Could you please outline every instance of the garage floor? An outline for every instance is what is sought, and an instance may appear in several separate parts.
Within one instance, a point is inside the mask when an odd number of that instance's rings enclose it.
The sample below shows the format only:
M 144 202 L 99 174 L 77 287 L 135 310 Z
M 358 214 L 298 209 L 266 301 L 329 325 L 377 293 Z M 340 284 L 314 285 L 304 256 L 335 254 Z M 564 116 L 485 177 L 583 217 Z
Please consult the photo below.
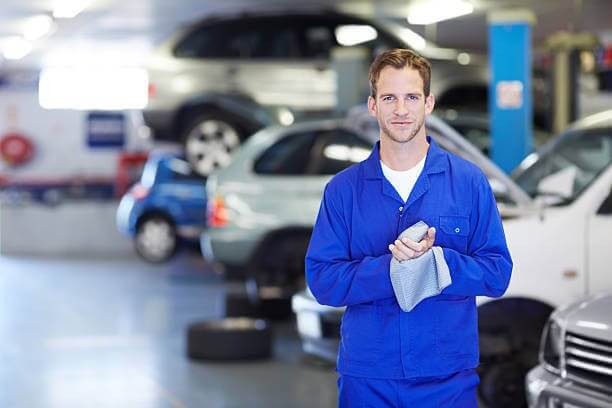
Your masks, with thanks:
M 336 375 L 332 368 L 319 366 L 304 361 L 292 322 L 277 324 L 273 359 L 261 362 L 217 363 L 194 363 L 184 357 L 184 331 L 187 324 L 198 319 L 221 317 L 223 310 L 223 297 L 226 291 L 240 291 L 240 284 L 223 282 L 196 254 L 185 253 L 168 266 L 150 266 L 137 259 L 98 260 L 33 259 L 0 257 L 0 407 L 30 408 L 47 407 L 130 407 L 334 407 L 336 400 Z

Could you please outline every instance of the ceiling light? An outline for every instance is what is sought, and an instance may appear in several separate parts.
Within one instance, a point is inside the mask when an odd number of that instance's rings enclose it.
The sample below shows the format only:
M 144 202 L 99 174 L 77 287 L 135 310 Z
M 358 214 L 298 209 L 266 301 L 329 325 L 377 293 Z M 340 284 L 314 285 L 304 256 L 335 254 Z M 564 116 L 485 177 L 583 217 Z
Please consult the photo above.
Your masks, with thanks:
M 26 23 L 24 34 L 24 38 L 31 41 L 34 41 L 43 37 L 49 33 L 53 25 L 53 20 L 50 16 L 44 15 L 39 15 L 29 19 Z
M 141 68 L 119 67 L 107 67 L 93 68 L 85 67 L 57 67 L 42 69 L 39 84 L 39 104 L 46 109 L 110 110 L 133 109 L 142 109 L 147 104 L 148 88 L 147 72 Z
M 88 4 L 90 0 L 56 0 L 55 5 L 53 12 L 53 18 L 73 18 L 77 15 L 83 11 Z
M 425 39 L 421 35 L 408 28 L 402 27 L 397 30 L 399 35 L 409 46 L 409 47 L 415 50 L 422 50 L 426 48 L 427 43 Z
M 337 41 L 341 46 L 353 46 L 373 40 L 377 38 L 377 33 L 376 29 L 369 25 L 341 25 L 336 28 L 335 33 Z
M 32 48 L 32 44 L 28 41 L 21 37 L 10 37 L 3 42 L 2 51 L 5 58 L 9 60 L 18 60 L 24 57 L 31 52 Z
M 474 8 L 471 4 L 463 0 L 430 0 L 426 2 L 422 2 L 410 7 L 408 18 L 409 24 L 424 25 L 435 23 L 441 21 L 450 19 L 469 14 L 473 12 Z

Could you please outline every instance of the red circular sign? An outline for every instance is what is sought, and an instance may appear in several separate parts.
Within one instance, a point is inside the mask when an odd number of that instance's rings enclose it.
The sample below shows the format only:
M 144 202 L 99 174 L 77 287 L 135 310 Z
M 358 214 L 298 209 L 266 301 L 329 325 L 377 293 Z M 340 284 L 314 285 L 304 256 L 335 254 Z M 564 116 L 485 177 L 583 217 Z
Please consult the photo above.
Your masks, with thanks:
M 0 137 L 0 155 L 2 159 L 12 166 L 17 166 L 25 163 L 29 161 L 33 155 L 34 151 L 34 147 L 30 139 L 23 135 L 18 133 L 10 133 Z

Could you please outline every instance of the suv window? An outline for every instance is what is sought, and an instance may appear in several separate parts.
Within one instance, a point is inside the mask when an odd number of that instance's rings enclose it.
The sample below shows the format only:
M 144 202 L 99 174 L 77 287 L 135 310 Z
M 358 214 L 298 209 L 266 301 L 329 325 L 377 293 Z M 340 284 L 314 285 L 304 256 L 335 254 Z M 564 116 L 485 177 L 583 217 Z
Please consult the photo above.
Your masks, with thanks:
M 235 59 L 276 59 L 299 58 L 300 54 L 297 33 L 290 24 L 279 19 L 264 18 L 248 19 L 204 25 L 188 34 L 175 48 L 175 56 L 185 58 L 212 58 Z
M 333 130 L 320 132 L 314 145 L 310 156 L 311 160 L 308 170 L 308 174 L 325 175 L 333 175 L 356 163 L 358 163 L 368 158 L 371 152 L 373 145 L 350 131 L 342 129 L 335 129 Z
M 315 132 L 303 132 L 288 136 L 275 143 L 262 153 L 255 163 L 254 168 L 255 173 L 259 174 L 274 175 L 294 175 L 305 174 L 309 159 L 309 155 L 313 144 L 316 138 Z

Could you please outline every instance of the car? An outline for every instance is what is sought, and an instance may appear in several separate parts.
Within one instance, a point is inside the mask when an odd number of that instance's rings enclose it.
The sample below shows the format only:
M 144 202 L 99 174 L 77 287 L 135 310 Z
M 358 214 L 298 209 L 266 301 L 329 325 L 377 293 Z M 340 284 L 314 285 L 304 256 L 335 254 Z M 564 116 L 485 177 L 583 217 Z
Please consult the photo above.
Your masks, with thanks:
M 287 127 L 278 126 L 266 128 L 252 136 L 235 154 L 233 161 L 225 168 L 213 173 L 207 180 L 207 194 L 209 198 L 208 228 L 201 235 L 201 248 L 205 258 L 222 266 L 229 277 L 244 277 L 251 274 L 268 283 L 298 285 L 304 274 L 304 257 L 325 185 L 333 175 L 351 165 L 367 158 L 378 136 L 378 127 L 375 119 L 361 107 L 352 111 L 348 117 L 304 122 Z M 444 148 L 456 152 L 488 169 L 491 180 L 497 186 L 506 184 L 494 181 L 509 177 L 493 165 L 472 145 L 437 117 L 431 116 L 426 119 L 427 132 Z M 517 202 L 525 205 L 532 200 L 519 189 L 498 191 L 510 205 Z
M 612 407 L 612 314 L 612 293 L 600 293 L 585 298 L 571 304 L 560 307 L 550 316 L 542 337 L 539 356 L 539 364 L 529 372 L 526 378 L 527 399 L 530 407 Z
M 133 239 L 136 253 L 145 260 L 154 263 L 166 262 L 174 255 L 180 242 L 197 242 L 200 234 L 206 224 L 206 201 L 205 179 L 193 172 L 188 162 L 179 154 L 171 152 L 152 152 L 144 167 L 140 181 L 130 188 L 128 192 L 122 197 L 117 210 L 116 220 L 119 231 Z
M 612 110 L 587 117 L 570 126 L 567 131 L 524 159 L 511 177 L 495 181 L 497 191 L 511 191 L 517 189 L 528 195 L 531 201 L 511 205 L 502 195 L 497 197 L 508 244 L 514 263 L 513 275 L 507 293 L 500 299 L 478 298 L 481 365 L 479 369 L 481 375 L 480 396 L 487 405 L 498 407 L 513 407 L 524 398 L 524 378 L 528 370 L 536 364 L 541 333 L 551 312 L 558 306 L 599 290 L 612 290 L 612 277 L 607 268 L 608 252 L 612 244 L 612 162 Z M 322 358 L 335 358 L 338 342 L 338 330 L 331 326 L 340 322 L 343 309 L 319 305 L 307 290 L 294 295 L 292 300 L 304 351 Z
M 476 55 L 460 54 L 457 50 L 439 48 L 421 38 L 415 42 L 415 34 L 403 26 L 390 22 L 376 21 L 326 9 L 312 9 L 304 11 L 252 11 L 206 18 L 178 32 L 156 50 L 146 65 L 149 77 L 149 101 L 144 111 L 144 117 L 156 140 L 178 141 L 184 144 L 187 159 L 200 174 L 207 175 L 216 168 L 230 163 L 231 154 L 249 135 L 267 125 L 292 123 L 296 118 L 336 110 L 336 75 L 332 68 L 332 48 L 350 45 L 364 46 L 372 57 L 384 49 L 399 47 L 416 49 L 433 62 L 432 92 L 436 95 L 439 106 L 457 103 L 461 106 L 475 106 L 486 110 L 488 72 L 486 64 L 478 62 L 480 57 Z M 364 74 L 363 93 L 368 93 Z

